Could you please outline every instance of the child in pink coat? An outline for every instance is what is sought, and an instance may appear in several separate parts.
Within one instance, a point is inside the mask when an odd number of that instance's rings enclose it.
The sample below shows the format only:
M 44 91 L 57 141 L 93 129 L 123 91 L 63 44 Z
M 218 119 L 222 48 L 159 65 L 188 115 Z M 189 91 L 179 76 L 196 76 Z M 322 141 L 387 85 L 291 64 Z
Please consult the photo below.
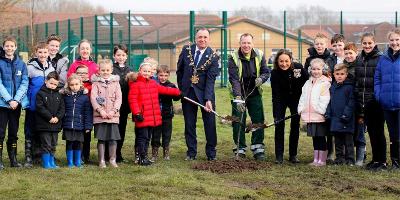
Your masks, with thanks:
M 307 135 L 313 137 L 314 155 L 314 161 L 310 165 L 318 166 L 322 166 L 326 165 L 327 153 L 327 147 L 326 136 L 329 130 L 325 122 L 325 113 L 330 100 L 330 93 L 329 89 L 331 85 L 329 75 L 329 66 L 325 64 L 324 59 L 316 58 L 311 61 L 310 66 L 308 69 L 310 75 L 310 79 L 306 82 L 302 88 L 302 93 L 299 101 L 298 108 L 298 112 L 301 116 L 301 118 L 307 125 Z
M 104 168 L 106 167 L 104 155 L 105 151 L 105 142 L 108 141 L 109 149 L 110 165 L 113 167 L 118 167 L 116 160 L 116 156 L 117 140 L 120 140 L 119 127 L 118 129 L 119 119 L 119 111 L 122 101 L 122 95 L 119 80 L 119 76 L 115 75 L 112 75 L 113 65 L 112 60 L 106 59 L 99 62 L 100 69 L 99 70 L 99 75 L 96 74 L 92 76 L 92 89 L 90 98 L 93 108 L 93 120 L 95 137 L 98 139 L 98 145 L 99 167 Z

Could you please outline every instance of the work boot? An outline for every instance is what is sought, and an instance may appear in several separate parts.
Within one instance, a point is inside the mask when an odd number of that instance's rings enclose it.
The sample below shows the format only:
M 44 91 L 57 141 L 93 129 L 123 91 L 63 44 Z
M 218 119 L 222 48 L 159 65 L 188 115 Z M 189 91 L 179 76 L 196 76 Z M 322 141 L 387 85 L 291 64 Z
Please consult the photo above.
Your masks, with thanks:
M 116 162 L 116 151 L 117 145 L 115 144 L 113 145 L 109 145 L 109 162 L 112 167 L 117 168 L 118 166 Z
M 264 153 L 258 153 L 254 155 L 255 160 L 258 161 L 265 161 L 266 160 L 265 155 Z
M 106 168 L 105 157 L 104 159 L 105 148 L 105 144 L 103 143 L 104 144 L 99 143 L 98 146 L 98 153 L 99 167 L 102 168 Z
M 19 163 L 18 163 L 16 155 L 17 155 L 17 144 L 16 142 L 14 143 L 7 144 L 7 149 L 10 161 L 10 166 L 13 167 L 19 168 L 23 166 Z
M 365 154 L 365 147 L 356 147 L 356 160 L 355 165 L 361 167 L 363 166 Z
M 0 170 L 3 170 L 4 168 L 3 162 L 2 159 L 3 148 L 3 144 L 1 141 L 0 146 Z
M 29 168 L 33 167 L 32 152 L 32 141 L 30 140 L 26 140 L 25 143 L 25 160 L 24 167 Z
M 152 157 L 150 161 L 153 162 L 155 162 L 156 161 L 158 157 L 158 153 L 159 147 L 152 147 Z
M 163 156 L 164 160 L 170 160 L 170 151 L 169 146 L 167 146 L 163 148 Z

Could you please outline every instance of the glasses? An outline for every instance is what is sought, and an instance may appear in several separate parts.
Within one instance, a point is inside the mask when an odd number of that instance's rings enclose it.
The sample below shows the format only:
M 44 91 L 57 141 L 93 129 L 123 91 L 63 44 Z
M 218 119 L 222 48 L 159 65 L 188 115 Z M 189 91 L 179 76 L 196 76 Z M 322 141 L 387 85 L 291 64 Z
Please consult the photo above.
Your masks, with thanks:
M 84 75 L 88 74 L 88 72 L 76 72 L 77 75 Z

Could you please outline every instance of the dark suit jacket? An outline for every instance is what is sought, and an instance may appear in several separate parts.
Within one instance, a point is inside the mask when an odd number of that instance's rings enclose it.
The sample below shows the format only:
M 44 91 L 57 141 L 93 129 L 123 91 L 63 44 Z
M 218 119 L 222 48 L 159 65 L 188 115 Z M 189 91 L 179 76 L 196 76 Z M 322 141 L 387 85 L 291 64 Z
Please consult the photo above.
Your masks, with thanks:
M 193 74 L 193 70 L 191 66 L 189 66 L 190 60 L 187 48 L 189 45 L 185 45 L 183 48 L 178 60 L 176 73 L 177 75 L 178 88 L 182 91 L 184 96 L 187 96 L 190 88 L 193 87 L 196 95 L 200 103 L 204 105 L 207 100 L 214 102 L 215 100 L 215 95 L 214 90 L 215 80 L 219 73 L 218 62 L 219 57 L 217 56 L 211 59 L 210 64 L 206 65 L 204 70 L 198 70 L 197 73 L 199 77 L 199 82 L 196 84 L 192 84 L 191 79 Z M 209 47 L 207 47 L 202 56 L 198 64 L 199 69 L 212 55 L 213 50 Z M 193 58 L 195 54 L 196 45 L 194 44 L 190 46 L 190 47 Z

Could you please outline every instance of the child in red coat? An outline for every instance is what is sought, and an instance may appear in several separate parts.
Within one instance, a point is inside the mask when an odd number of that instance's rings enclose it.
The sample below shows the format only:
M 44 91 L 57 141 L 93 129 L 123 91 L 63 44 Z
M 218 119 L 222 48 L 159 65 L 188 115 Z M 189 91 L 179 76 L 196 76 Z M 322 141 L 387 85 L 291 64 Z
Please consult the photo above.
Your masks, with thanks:
M 162 86 L 155 81 L 151 79 L 151 63 L 142 63 L 139 69 L 139 73 L 137 76 L 136 81 L 133 77 L 133 74 L 128 75 L 129 80 L 129 91 L 128 100 L 133 116 L 133 121 L 135 122 L 136 132 L 136 141 L 137 147 L 139 154 L 139 164 L 144 166 L 152 164 L 147 157 L 147 151 L 149 144 L 149 133 L 151 133 L 155 127 L 160 126 L 162 123 L 161 113 L 158 96 L 159 94 L 175 96 L 180 96 L 180 90 L 175 88 L 170 88 Z

